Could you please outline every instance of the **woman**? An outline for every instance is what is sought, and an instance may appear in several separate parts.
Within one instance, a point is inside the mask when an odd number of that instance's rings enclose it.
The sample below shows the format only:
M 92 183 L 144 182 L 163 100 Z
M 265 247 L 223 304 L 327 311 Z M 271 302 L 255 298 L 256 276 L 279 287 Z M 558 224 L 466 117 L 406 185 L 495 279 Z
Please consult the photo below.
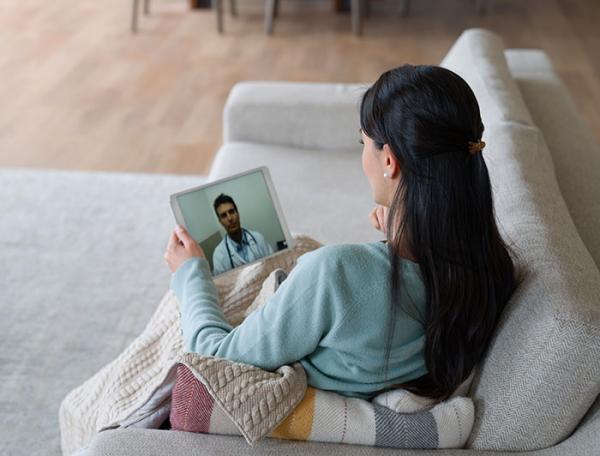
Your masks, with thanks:
M 299 360 L 307 372 L 309 385 L 353 397 L 369 398 L 389 387 L 403 387 L 421 395 L 445 401 L 468 376 L 484 354 L 498 318 L 516 287 L 515 270 L 510 254 L 498 231 L 494 215 L 490 182 L 482 151 L 485 144 L 480 140 L 484 129 L 476 98 L 466 82 L 456 74 L 442 67 L 406 65 L 383 74 L 364 94 L 360 109 L 363 170 L 371 186 L 376 207 L 370 215 L 373 225 L 385 233 L 388 241 L 323 247 L 300 257 L 295 268 L 268 303 L 235 328 L 226 322 L 219 307 L 208 264 L 200 247 L 179 227 L 172 234 L 164 257 L 174 273 L 171 285 L 181 304 L 183 332 L 187 350 L 230 359 L 270 370 Z

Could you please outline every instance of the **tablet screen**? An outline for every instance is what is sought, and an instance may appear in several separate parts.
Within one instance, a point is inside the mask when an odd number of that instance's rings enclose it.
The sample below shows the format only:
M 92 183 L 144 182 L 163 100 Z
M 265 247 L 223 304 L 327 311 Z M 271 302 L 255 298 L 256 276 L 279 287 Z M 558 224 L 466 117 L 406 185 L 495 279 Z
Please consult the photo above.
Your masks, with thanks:
M 287 248 L 291 240 L 286 226 L 280 215 L 280 209 L 266 168 L 261 168 L 171 195 L 171 203 L 177 222 L 186 228 L 190 234 L 201 246 L 205 253 L 213 275 L 217 275 L 264 258 Z

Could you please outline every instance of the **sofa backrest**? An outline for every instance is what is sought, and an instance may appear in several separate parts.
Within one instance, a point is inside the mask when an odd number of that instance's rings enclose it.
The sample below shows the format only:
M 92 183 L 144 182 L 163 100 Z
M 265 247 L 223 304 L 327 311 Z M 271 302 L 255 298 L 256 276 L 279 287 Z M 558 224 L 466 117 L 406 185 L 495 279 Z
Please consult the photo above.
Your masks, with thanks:
M 515 82 L 511 75 L 504 54 L 504 44 L 498 35 L 483 29 L 469 29 L 462 34 L 450 49 L 440 65 L 458 73 L 468 82 L 478 98 L 481 113 L 485 125 L 500 121 L 514 122 L 526 125 L 533 125 L 532 118 Z
M 223 143 L 238 142 L 280 145 L 302 149 L 327 151 L 331 150 L 360 151 L 358 144 L 360 126 L 358 112 L 361 97 L 369 84 L 298 83 L 274 81 L 247 81 L 236 84 L 231 90 L 224 109 L 223 120 Z
M 534 125 L 514 81 L 511 77 L 503 53 L 504 47 L 499 37 L 483 30 L 469 30 L 460 37 L 441 64 L 460 74 L 472 87 L 479 101 L 485 127 L 484 139 L 487 144 L 484 154 L 493 187 L 495 208 L 501 232 L 518 256 L 518 264 L 527 274 L 503 313 L 485 358 L 478 368 L 470 392 L 475 401 L 476 415 L 475 425 L 467 447 L 490 450 L 530 450 L 548 447 L 566 438 L 575 428 L 600 392 L 600 273 L 577 232 L 555 179 L 553 162 L 540 130 Z
M 516 81 L 534 122 L 543 132 L 554 163 L 556 178 L 574 223 L 583 241 L 600 269 L 600 146 L 592 131 L 586 124 L 560 78 L 555 71 L 547 55 L 542 50 L 524 49 L 513 49 L 504 51 L 511 74 Z

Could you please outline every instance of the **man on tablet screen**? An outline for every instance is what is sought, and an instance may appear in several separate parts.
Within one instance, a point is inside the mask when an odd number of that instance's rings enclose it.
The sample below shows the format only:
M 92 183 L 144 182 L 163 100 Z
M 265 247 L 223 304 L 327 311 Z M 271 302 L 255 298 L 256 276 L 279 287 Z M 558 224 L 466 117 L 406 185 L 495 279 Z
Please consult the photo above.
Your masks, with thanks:
M 260 233 L 250 230 L 241 227 L 239 213 L 236 205 L 233 199 L 229 196 L 221 193 L 215 200 L 213 205 L 218 219 L 221 224 L 227 232 L 224 238 L 216 247 L 213 254 L 213 274 L 216 275 L 234 268 L 241 265 L 252 262 L 263 257 L 273 254 L 273 249 Z

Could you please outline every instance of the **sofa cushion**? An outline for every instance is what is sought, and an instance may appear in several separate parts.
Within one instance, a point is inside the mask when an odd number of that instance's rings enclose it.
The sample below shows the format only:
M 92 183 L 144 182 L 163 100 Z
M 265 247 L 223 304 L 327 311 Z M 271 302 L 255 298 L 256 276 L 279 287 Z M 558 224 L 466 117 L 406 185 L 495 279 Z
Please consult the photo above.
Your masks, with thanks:
M 574 222 L 581 237 L 599 268 L 600 266 L 600 146 L 592 132 L 584 122 L 566 88 L 554 70 L 546 54 L 538 50 L 507 50 L 505 53 L 510 70 L 515 79 L 526 102 L 534 122 L 542 130 L 553 160 L 557 180 Z
M 484 153 L 493 187 L 496 214 L 504 237 L 516 252 L 527 275 L 503 313 L 485 359 L 480 366 L 471 390 L 476 406 L 476 423 L 468 446 L 479 449 L 531 450 L 550 446 L 564 439 L 573 431 L 600 391 L 600 359 L 597 354 L 600 343 L 600 273 L 578 234 L 555 180 L 550 156 L 542 136 L 537 128 L 519 124 L 498 122 L 487 129 L 484 138 L 488 145 Z
M 531 117 L 517 86 L 510 73 L 504 54 L 504 44 L 499 36 L 489 31 L 482 29 L 469 29 L 464 32 L 454 44 L 440 65 L 455 72 L 465 79 L 475 93 L 479 103 L 483 122 L 486 127 L 493 122 L 500 121 L 512 121 L 532 125 Z
M 223 114 L 223 132 L 224 142 L 252 142 L 269 144 L 290 145 L 297 148 L 331 150 L 357 150 L 360 124 L 358 114 L 360 99 L 369 84 L 349 84 L 249 81 L 245 81 L 236 84 L 229 95 Z
M 250 143 L 238 143 L 234 142 L 223 145 L 214 160 L 209 179 L 214 180 L 258 166 L 268 166 L 290 231 L 301 234 L 307 233 L 318 241 L 326 244 L 337 243 L 372 241 L 383 239 L 383 235 L 372 227 L 368 218 L 368 214 L 374 206 L 368 182 L 362 171 L 360 151 L 339 151 L 305 150 L 289 147 Z

